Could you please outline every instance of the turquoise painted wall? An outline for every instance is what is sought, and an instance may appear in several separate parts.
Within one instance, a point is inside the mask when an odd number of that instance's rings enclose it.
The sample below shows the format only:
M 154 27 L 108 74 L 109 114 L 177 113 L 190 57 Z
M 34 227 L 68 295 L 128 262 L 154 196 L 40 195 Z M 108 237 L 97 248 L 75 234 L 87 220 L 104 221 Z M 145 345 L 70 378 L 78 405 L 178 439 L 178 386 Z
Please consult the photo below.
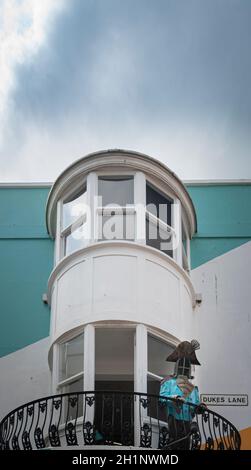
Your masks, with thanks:
M 187 189 L 194 203 L 196 211 L 198 224 L 198 231 L 191 243 L 191 261 L 192 269 L 251 240 L 251 184 L 233 185 L 235 184 L 223 185 L 218 184 L 210 185 L 200 184 L 202 185 L 187 185 Z
M 42 301 L 42 295 L 47 289 L 47 281 L 53 265 L 53 253 L 54 243 L 48 236 L 45 225 L 45 209 L 49 188 L 6 188 L 0 188 L 0 304 L 1 308 L 0 349 L 1 357 L 48 336 L 50 315 L 49 309 Z M 186 185 L 196 208 L 198 223 L 198 231 L 191 243 L 192 269 L 246 242 L 251 240 L 251 185 L 216 185 L 210 186 L 202 185 Z
M 0 294 L 1 316 L 0 341 L 0 357 L 26 346 L 48 336 L 50 315 L 49 308 L 42 301 L 42 295 L 47 289 L 47 282 L 53 263 L 53 242 L 49 239 L 45 225 L 45 206 L 49 188 L 0 188 Z

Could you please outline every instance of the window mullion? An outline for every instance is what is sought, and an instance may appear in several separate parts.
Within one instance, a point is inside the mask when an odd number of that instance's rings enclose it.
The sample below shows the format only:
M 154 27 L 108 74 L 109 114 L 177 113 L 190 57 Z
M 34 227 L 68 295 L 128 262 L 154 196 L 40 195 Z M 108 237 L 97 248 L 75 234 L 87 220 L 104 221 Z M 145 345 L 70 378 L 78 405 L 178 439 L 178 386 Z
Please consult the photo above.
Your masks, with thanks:
M 141 172 L 136 172 L 134 179 L 134 201 L 136 213 L 136 230 L 135 239 L 137 243 L 146 244 L 146 221 L 145 217 L 146 199 L 146 181 L 145 174 Z
M 95 387 L 95 329 L 93 325 L 89 324 L 85 327 L 84 334 L 84 391 L 93 391 Z
M 173 221 L 173 225 L 175 233 L 175 247 L 173 247 L 173 248 L 174 257 L 178 265 L 182 266 L 182 245 L 183 247 L 182 240 L 182 230 L 181 209 L 181 205 L 180 200 L 176 198 L 173 205 L 173 215 L 172 213 Z
M 90 243 L 92 243 L 98 239 L 97 236 L 98 232 L 97 231 L 97 220 L 98 216 L 97 212 L 98 198 L 98 178 L 96 172 L 92 172 L 88 174 L 87 179 L 87 203 L 89 210 L 89 220 L 87 221 L 88 225 L 88 230 Z

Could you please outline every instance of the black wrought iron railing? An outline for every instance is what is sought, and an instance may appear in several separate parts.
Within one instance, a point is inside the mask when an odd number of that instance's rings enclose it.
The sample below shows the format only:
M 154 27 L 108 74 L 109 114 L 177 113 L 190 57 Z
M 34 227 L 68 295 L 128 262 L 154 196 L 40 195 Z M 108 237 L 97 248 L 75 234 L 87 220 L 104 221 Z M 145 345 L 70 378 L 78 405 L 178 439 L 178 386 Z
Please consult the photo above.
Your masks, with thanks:
M 238 450 L 240 446 L 240 435 L 236 428 L 227 420 L 218 414 L 202 406 L 196 406 L 192 404 L 185 404 L 178 399 L 165 398 L 148 394 L 101 391 L 71 393 L 56 395 L 35 400 L 17 408 L 6 416 L 0 424 L 0 450 L 27 450 L 49 448 L 71 448 L 75 446 L 111 445 L 166 449 L 213 450 Z

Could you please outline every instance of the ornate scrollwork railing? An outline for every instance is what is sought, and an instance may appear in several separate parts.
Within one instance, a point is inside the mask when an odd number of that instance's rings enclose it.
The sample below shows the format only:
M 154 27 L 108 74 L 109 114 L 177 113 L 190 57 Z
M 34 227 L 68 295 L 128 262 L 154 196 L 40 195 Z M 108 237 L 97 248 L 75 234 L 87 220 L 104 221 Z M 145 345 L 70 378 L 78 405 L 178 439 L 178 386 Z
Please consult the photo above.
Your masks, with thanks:
M 17 408 L 6 416 L 0 424 L 0 449 L 17 450 L 21 449 L 26 450 L 49 448 L 70 448 L 74 446 L 113 445 L 145 447 L 144 448 L 204 450 L 238 450 L 240 446 L 240 435 L 236 428 L 227 420 L 218 414 L 204 407 L 191 404 L 183 404 L 179 399 L 169 399 L 157 396 L 137 393 L 132 393 L 101 391 L 80 392 L 57 395 L 43 398 L 31 402 Z

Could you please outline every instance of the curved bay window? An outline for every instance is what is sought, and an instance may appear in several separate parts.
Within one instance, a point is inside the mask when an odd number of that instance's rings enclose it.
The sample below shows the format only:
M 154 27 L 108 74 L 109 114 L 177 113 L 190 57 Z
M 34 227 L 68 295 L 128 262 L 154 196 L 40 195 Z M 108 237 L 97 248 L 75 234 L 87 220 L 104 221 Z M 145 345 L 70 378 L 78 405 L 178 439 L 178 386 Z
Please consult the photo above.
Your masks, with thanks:
M 188 272 L 190 268 L 190 246 L 189 231 L 183 215 L 180 201 L 163 186 L 153 185 L 150 177 L 146 181 L 146 175 L 140 171 L 133 174 L 116 174 L 112 175 L 93 173 L 86 176 L 84 182 L 75 189 L 68 192 L 59 202 L 58 218 L 56 262 L 62 258 L 93 243 L 109 240 L 125 240 L 145 244 L 162 252 L 171 257 Z

